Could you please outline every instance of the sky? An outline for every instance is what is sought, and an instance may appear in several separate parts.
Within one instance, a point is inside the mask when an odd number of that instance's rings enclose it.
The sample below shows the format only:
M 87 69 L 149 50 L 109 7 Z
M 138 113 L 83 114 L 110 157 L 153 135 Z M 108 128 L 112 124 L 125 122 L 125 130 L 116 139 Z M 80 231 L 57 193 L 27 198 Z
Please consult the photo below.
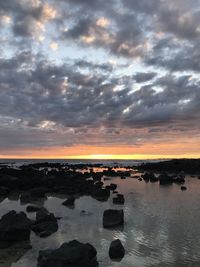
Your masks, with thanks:
M 127 159 L 200 157 L 200 4 L 200 0 L 35 0 L 0 0 L 0 158 L 92 158 Z

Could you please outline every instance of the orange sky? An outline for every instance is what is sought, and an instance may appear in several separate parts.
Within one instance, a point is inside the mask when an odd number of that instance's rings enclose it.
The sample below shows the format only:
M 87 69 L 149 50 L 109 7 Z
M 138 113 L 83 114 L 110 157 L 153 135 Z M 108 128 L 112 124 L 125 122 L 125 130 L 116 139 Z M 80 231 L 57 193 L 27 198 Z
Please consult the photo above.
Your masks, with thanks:
M 51 147 L 28 149 L 28 148 L 21 150 L 17 149 L 16 151 L 14 150 L 9 153 L 6 151 L 1 151 L 0 158 L 59 158 L 96 159 L 102 158 L 107 159 L 145 159 L 168 158 L 200 158 L 200 144 L 193 145 L 193 140 L 185 142 L 180 143 L 162 144 L 157 145 L 153 144 L 146 144 L 139 146 L 133 147 L 129 146 L 99 146 L 79 145 L 68 147 Z

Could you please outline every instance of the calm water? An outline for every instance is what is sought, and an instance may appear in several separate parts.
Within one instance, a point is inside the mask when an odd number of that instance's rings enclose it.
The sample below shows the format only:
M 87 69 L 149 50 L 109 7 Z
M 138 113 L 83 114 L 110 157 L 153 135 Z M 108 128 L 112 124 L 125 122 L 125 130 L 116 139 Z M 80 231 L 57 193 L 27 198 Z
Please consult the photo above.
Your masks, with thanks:
M 57 216 L 63 216 L 59 223 L 59 230 L 54 234 L 47 238 L 43 239 L 31 234 L 31 242 L 33 249 L 16 254 L 16 251 L 1 252 L 1 262 L 7 258 L 7 264 L 0 263 L 0 267 L 37 267 L 37 258 L 39 250 L 50 248 L 58 248 L 63 242 L 67 242 L 73 239 L 77 239 L 82 242 L 88 242 L 96 247 L 98 254 L 99 267 L 159 267 L 172 266 L 177 267 L 182 266 L 193 267 L 200 266 L 200 211 L 199 207 L 200 199 L 200 182 L 197 178 L 187 177 L 186 185 L 189 190 L 182 192 L 179 185 L 175 185 L 164 187 L 160 187 L 158 183 L 151 183 L 139 182 L 137 179 L 129 178 L 122 180 L 118 178 L 113 178 L 107 183 L 114 182 L 118 184 L 118 191 L 124 194 L 126 202 L 124 206 L 125 216 L 125 224 L 123 229 L 109 230 L 102 228 L 102 219 L 103 211 L 108 208 L 121 208 L 121 206 L 112 204 L 112 197 L 106 202 L 100 202 L 90 197 L 82 197 L 76 200 L 74 210 L 61 205 L 63 199 L 57 196 L 49 196 L 44 205 L 48 210 L 52 212 Z M 127 253 L 121 262 L 114 262 L 109 259 L 108 252 L 110 242 L 116 238 L 121 239 Z M 6 199 L 0 203 L 0 215 L 4 214 L 8 211 L 12 209 L 19 211 L 25 211 L 27 205 L 21 206 L 19 202 L 15 200 L 15 195 L 12 200 Z M 82 215 L 80 210 L 87 210 L 86 214 Z M 29 216 L 34 219 L 34 215 Z M 16 262 L 17 258 L 21 258 Z

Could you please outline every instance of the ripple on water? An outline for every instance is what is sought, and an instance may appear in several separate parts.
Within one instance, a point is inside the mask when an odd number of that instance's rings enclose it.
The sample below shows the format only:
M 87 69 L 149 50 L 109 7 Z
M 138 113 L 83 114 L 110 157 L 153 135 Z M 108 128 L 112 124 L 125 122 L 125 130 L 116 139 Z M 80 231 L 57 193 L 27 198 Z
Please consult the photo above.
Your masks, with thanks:
M 133 178 L 127 178 L 125 181 L 118 178 L 112 178 L 112 181 L 105 181 L 109 183 L 113 182 L 118 184 L 118 191 L 124 194 L 125 198 L 125 205 L 113 205 L 112 201 L 112 197 L 106 202 L 100 202 L 90 197 L 85 196 L 75 200 L 75 207 L 73 210 L 61 205 L 64 199 L 57 196 L 49 196 L 44 204 L 46 208 L 57 216 L 62 217 L 59 221 L 59 230 L 48 238 L 42 239 L 31 233 L 31 242 L 33 249 L 26 252 L 22 256 L 16 263 L 12 262 L 12 267 L 35 267 L 39 249 L 58 248 L 63 242 L 67 242 L 73 239 L 78 239 L 82 242 L 88 242 L 95 246 L 98 252 L 98 259 L 101 267 L 172 267 L 200 267 L 200 238 L 200 211 L 199 207 L 200 199 L 200 180 L 193 178 L 187 177 L 186 185 L 189 190 L 182 192 L 179 185 L 174 185 L 167 187 L 160 187 L 158 183 L 149 183 L 141 182 Z M 109 208 L 124 208 L 125 218 L 125 222 L 124 227 L 112 230 L 102 228 L 102 221 L 103 211 Z M 108 251 L 111 241 L 118 238 L 121 240 L 127 253 L 121 262 L 112 262 L 109 257 Z M 25 211 L 27 205 L 21 206 L 17 197 L 3 200 L 0 204 L 0 215 L 4 214 L 8 211 L 12 209 L 19 211 Z M 35 215 L 28 214 L 33 219 Z M 85 210 L 84 214 L 80 211 Z

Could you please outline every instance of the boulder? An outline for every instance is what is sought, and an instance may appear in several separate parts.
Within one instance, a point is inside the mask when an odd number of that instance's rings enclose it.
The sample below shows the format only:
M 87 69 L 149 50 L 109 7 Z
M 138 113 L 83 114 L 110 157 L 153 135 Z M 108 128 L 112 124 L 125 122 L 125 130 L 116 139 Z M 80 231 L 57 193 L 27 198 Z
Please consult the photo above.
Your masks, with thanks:
M 124 224 L 124 213 L 122 209 L 121 210 L 107 209 L 109 210 L 105 210 L 103 214 L 103 227 L 106 228 L 110 228 L 122 225 Z
M 123 258 L 125 254 L 125 250 L 120 240 L 119 239 L 115 239 L 117 240 L 112 241 L 109 249 L 109 255 L 111 259 L 121 259 Z
M 93 198 L 94 198 L 100 201 L 107 201 L 110 195 L 110 190 L 106 189 L 96 189 L 93 191 L 93 195 L 92 193 Z
M 158 178 L 160 182 L 160 185 L 171 185 L 173 182 L 173 177 L 169 176 L 166 174 L 161 174 Z
M 29 205 L 26 207 L 26 211 L 29 212 L 36 212 L 40 210 L 42 208 L 34 205 Z
M 75 199 L 74 197 L 71 197 L 69 198 L 62 203 L 62 205 L 70 207 L 74 207 Z
M 0 196 L 7 196 L 9 193 L 9 189 L 7 187 L 1 186 L 0 189 Z
M 36 234 L 37 235 L 41 237 L 46 237 L 50 235 L 58 230 L 58 225 L 57 220 L 53 213 L 48 212 L 45 208 L 41 208 L 36 214 L 36 221 L 32 224 L 31 228 Z
M 96 259 L 97 254 L 96 250 L 93 246 L 88 243 L 84 244 L 76 240 L 74 240 L 67 243 L 65 243 L 59 248 L 55 250 L 47 250 L 41 251 L 39 252 L 38 263 L 37 267 L 91 267 L 98 267 L 98 263 Z
M 30 239 L 30 231 L 31 221 L 29 220 L 24 212 L 16 213 L 17 212 L 13 210 L 7 213 L 8 214 L 3 215 L 0 221 L 0 242 L 4 242 L 8 243 L 8 245 L 13 243 L 16 242 L 28 240 Z

